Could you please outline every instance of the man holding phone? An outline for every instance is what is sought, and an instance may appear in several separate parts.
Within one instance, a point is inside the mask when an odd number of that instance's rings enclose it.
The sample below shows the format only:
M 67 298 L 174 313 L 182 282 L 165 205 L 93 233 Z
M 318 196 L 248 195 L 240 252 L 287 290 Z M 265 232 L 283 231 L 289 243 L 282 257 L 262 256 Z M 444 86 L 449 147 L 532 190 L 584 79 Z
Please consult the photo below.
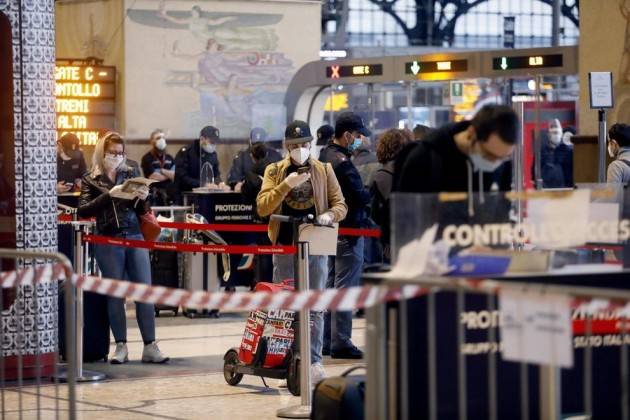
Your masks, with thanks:
M 265 171 L 261 189 L 257 197 L 257 211 L 262 218 L 274 214 L 299 217 L 314 215 L 319 223 L 329 225 L 344 219 L 347 209 L 338 181 L 330 164 L 325 164 L 311 157 L 311 143 L 313 139 L 308 124 L 302 121 L 294 121 L 286 127 L 284 143 L 288 151 L 287 156 L 281 161 L 269 164 Z M 311 379 L 314 384 L 326 376 L 322 365 L 323 325 L 324 321 L 322 312 L 311 311 Z M 327 276 L 327 257 L 310 255 L 309 260 L 309 272 L 310 288 L 320 290 L 324 288 Z M 270 220 L 268 227 L 268 234 L 272 244 L 290 245 L 294 243 L 293 233 L 291 224 Z M 294 278 L 293 267 L 293 255 L 273 255 L 273 282 Z

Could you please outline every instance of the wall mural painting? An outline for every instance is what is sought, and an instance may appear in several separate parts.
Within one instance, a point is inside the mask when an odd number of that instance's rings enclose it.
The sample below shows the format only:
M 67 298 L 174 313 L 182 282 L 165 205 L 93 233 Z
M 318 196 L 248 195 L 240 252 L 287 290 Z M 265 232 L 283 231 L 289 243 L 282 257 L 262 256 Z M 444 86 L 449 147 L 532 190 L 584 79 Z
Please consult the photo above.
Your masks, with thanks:
M 202 126 L 209 123 L 220 126 L 223 138 L 245 138 L 252 126 L 263 126 L 274 138 L 281 138 L 286 117 L 283 102 L 285 92 L 294 70 L 292 61 L 278 50 L 278 37 L 274 28 L 284 17 L 280 14 L 211 12 L 196 4 L 189 10 L 168 10 L 162 1 L 156 10 L 132 9 L 127 12 L 129 17 L 135 24 L 156 28 L 161 34 L 156 38 L 162 40 L 162 55 L 170 59 L 171 66 L 167 69 L 163 84 L 171 88 L 195 90 L 199 98 L 199 109 L 186 112 L 185 125 L 194 128 L 191 132 L 182 134 L 193 135 Z

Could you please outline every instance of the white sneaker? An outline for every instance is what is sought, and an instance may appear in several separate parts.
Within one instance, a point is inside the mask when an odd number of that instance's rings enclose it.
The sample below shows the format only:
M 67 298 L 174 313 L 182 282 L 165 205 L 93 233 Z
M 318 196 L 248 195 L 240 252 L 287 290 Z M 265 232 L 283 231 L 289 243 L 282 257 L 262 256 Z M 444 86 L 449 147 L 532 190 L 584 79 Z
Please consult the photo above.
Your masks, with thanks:
M 143 350 L 142 359 L 143 363 L 165 363 L 170 359 L 164 355 L 159 349 L 156 342 L 152 342 L 152 343 L 145 345 Z
M 326 373 L 323 366 L 320 362 L 316 362 L 316 363 L 311 364 L 311 382 L 314 388 L 320 381 L 321 381 L 327 377 Z
M 128 362 L 128 350 L 126 344 L 127 343 L 116 343 L 116 347 L 114 352 L 113 355 L 110 360 L 111 364 L 122 364 Z

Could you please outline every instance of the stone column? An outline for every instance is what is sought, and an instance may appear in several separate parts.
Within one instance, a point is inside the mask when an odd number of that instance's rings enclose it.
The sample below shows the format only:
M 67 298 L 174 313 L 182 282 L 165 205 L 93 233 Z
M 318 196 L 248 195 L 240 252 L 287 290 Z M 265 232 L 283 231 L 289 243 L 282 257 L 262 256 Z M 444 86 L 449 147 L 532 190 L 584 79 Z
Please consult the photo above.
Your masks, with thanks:
M 51 252 L 57 251 L 56 190 L 56 158 L 54 78 L 55 52 L 55 18 L 54 0 L 0 0 L 0 12 L 8 17 L 11 25 L 13 56 L 14 147 L 15 157 L 15 248 Z M 36 292 L 30 287 L 20 288 L 11 300 L 3 302 L 2 325 L 4 336 L 1 349 L 10 376 L 18 354 L 23 355 L 24 377 L 33 376 L 36 355 L 41 355 L 42 375 L 49 374 L 55 361 L 55 353 L 57 346 L 57 284 L 39 285 Z

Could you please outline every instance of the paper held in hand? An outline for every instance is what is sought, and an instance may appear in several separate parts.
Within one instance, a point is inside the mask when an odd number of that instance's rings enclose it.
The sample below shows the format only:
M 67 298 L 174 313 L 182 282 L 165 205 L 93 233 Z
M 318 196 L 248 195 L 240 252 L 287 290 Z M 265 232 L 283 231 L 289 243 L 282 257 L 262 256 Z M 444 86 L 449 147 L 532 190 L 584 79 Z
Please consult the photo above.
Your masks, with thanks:
M 142 177 L 134 177 L 126 180 L 122 186 L 122 190 L 112 192 L 111 196 L 115 198 L 124 199 L 130 200 L 136 197 L 135 193 L 139 188 L 147 186 L 147 188 L 153 183 L 158 181 Z

